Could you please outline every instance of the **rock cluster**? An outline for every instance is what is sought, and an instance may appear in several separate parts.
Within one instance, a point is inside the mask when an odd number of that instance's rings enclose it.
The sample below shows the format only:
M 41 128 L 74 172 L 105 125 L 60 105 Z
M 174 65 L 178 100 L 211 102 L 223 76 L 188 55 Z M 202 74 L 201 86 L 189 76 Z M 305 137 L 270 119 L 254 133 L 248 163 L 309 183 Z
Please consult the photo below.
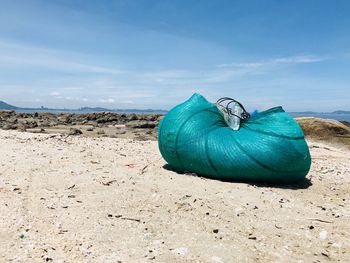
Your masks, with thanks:
M 109 112 L 99 112 L 83 114 L 77 114 L 65 113 L 55 114 L 46 112 L 38 113 L 21 113 L 14 111 L 0 111 L 0 129 L 7 130 L 14 130 L 36 132 L 60 132 L 69 135 L 81 135 L 107 137 L 115 137 L 134 138 L 140 140 L 153 140 L 157 139 L 157 126 L 164 115 L 156 114 L 128 114 Z M 329 140 L 343 144 L 350 145 L 350 128 L 348 122 L 339 122 L 335 120 L 331 120 L 314 118 L 302 118 L 295 118 L 301 126 L 306 137 L 313 139 Z
M 157 127 L 162 116 L 159 114 L 128 114 L 108 112 L 101 112 L 82 114 L 77 114 L 65 113 L 55 114 L 46 112 L 40 113 L 20 113 L 13 111 L 0 111 L 0 128 L 6 130 L 17 130 L 24 131 L 32 129 L 37 129 L 40 131 L 61 126 L 69 127 L 68 130 L 68 134 L 73 135 L 78 135 L 83 132 L 76 131 L 81 127 L 73 129 L 71 126 L 87 126 L 86 131 L 93 131 L 95 128 L 116 127 L 116 134 L 124 134 L 128 130 L 145 129 L 145 133 L 155 135 L 152 137 L 156 137 Z M 104 134 L 103 130 L 98 130 L 96 134 Z M 126 127 L 122 130 L 117 128 L 120 126 Z

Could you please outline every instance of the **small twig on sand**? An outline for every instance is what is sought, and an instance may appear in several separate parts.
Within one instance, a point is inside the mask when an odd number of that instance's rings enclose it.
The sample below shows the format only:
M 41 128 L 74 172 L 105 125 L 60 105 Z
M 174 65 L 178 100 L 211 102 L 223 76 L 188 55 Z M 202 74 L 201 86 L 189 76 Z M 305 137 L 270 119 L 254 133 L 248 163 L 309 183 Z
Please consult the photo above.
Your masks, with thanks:
M 67 188 L 67 189 L 71 190 L 72 189 L 76 186 L 74 183 L 73 185 Z
M 148 163 L 146 166 L 145 165 L 141 171 L 141 174 L 144 174 L 149 165 Z
M 99 182 L 102 184 L 106 186 L 109 186 L 115 182 L 117 182 L 117 180 L 111 180 L 107 182 Z
M 326 223 L 333 223 L 333 221 L 329 221 L 315 218 L 309 218 L 306 220 L 316 221 Z
M 145 173 L 148 167 L 152 164 L 153 164 L 158 161 L 161 160 L 162 157 L 159 158 L 153 161 L 148 163 L 148 164 L 143 167 L 140 173 L 141 175 Z
M 141 222 L 141 220 L 139 219 L 137 219 L 125 217 L 120 218 L 123 220 L 128 220 L 137 222 Z

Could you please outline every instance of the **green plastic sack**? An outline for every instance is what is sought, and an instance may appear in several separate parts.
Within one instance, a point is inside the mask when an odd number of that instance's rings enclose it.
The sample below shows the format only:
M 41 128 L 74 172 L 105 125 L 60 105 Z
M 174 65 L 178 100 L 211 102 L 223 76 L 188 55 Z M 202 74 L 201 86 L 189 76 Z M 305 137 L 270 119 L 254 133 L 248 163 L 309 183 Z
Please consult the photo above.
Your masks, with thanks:
M 204 97 L 195 93 L 190 99 L 172 109 L 163 119 L 159 125 L 158 138 L 159 149 L 163 157 L 174 170 L 181 172 L 193 172 L 206 177 L 223 180 L 234 181 L 253 181 L 278 183 L 283 182 L 293 182 L 305 177 L 310 169 L 311 161 L 310 153 L 301 128 L 294 119 L 287 114 L 280 106 L 259 113 L 241 124 L 241 128 L 237 131 L 233 131 L 225 122 L 221 111 L 217 109 L 216 105 L 207 101 Z

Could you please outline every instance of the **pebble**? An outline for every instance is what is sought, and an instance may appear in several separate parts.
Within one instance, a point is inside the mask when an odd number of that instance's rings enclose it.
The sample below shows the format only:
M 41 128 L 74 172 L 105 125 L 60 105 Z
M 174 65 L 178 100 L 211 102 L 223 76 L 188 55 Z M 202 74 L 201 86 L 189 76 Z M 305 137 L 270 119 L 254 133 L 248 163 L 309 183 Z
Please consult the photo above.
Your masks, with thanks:
M 322 230 L 319 234 L 319 237 L 324 240 L 325 239 L 327 238 L 328 232 L 326 230 Z

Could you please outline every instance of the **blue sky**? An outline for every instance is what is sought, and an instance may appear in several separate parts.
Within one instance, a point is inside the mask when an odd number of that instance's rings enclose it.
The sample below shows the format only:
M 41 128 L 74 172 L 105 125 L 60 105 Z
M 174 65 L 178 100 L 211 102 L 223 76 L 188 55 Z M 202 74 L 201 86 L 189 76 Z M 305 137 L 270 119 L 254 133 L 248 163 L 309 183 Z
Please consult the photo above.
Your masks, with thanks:
M 350 110 L 350 1 L 312 1 L 294 1 L 174 0 L 101 0 L 97 1 L 81 0 L 0 0 L 0 100 L 20 106 L 41 106 L 77 108 L 83 106 L 99 106 L 111 108 L 156 108 L 169 109 L 198 91 L 212 101 L 225 96 L 236 98 L 250 109 L 265 109 L 279 104 L 289 111 L 313 110 L 317 111 Z

